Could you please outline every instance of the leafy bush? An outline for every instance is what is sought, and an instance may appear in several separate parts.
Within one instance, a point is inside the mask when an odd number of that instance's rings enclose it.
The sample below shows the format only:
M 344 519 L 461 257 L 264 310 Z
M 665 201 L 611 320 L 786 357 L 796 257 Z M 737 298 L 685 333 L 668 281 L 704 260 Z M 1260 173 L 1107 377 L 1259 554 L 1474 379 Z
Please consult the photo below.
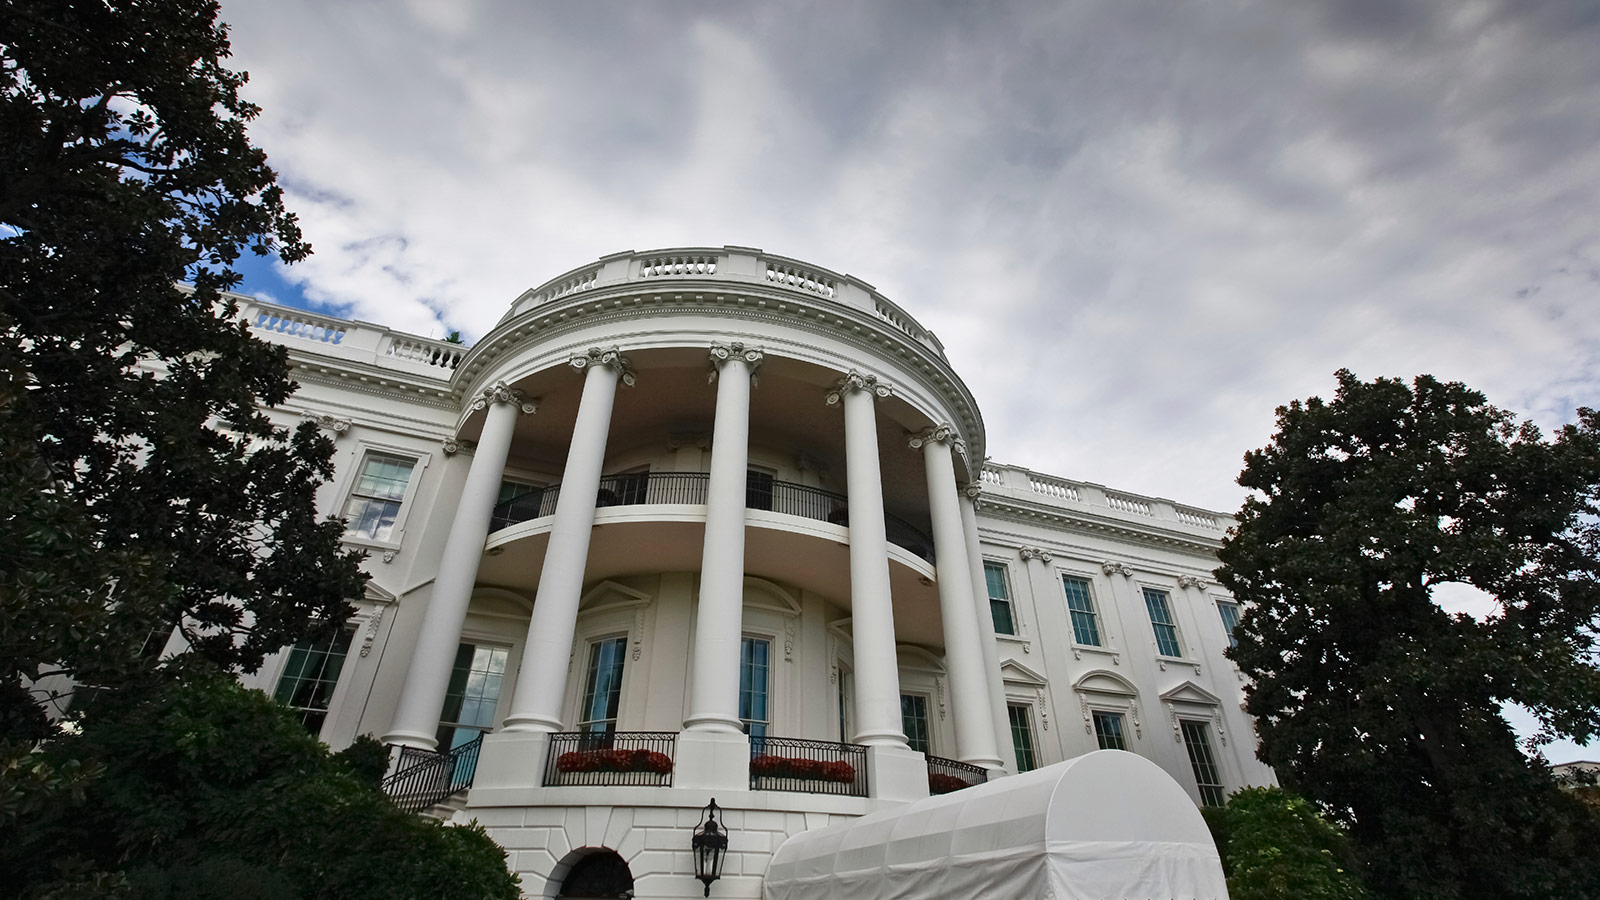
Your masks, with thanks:
M 1363 900 L 1368 896 L 1355 871 L 1345 834 L 1320 816 L 1307 800 L 1278 788 L 1247 788 L 1234 794 L 1225 807 L 1204 809 L 1203 814 L 1217 844 L 1232 900 Z

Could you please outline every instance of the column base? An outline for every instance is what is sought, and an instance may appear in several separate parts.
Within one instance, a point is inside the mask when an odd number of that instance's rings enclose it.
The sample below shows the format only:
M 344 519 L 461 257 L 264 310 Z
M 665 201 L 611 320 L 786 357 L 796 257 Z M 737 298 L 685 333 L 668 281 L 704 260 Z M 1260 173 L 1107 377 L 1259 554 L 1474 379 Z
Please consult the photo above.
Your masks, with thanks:
M 867 757 L 871 795 L 877 799 L 908 802 L 929 797 L 927 761 L 925 755 L 908 747 L 880 744 L 867 746 Z
M 676 757 L 672 783 L 673 787 L 728 791 L 749 791 L 750 742 L 748 736 L 739 731 L 734 733 L 704 730 L 687 730 L 679 733 L 676 745 Z
M 473 790 L 541 787 L 546 754 L 549 744 L 549 734 L 545 732 L 522 731 L 518 732 L 496 732 L 485 735 L 474 774 Z

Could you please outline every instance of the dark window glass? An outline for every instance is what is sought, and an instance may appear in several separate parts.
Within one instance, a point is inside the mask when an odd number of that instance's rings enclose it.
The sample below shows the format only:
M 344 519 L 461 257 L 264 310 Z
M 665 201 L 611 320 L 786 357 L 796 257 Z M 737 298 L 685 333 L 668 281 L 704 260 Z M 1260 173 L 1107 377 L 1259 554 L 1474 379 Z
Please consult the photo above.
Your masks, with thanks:
M 335 634 L 315 640 L 304 640 L 293 646 L 275 692 L 275 697 L 291 709 L 313 734 L 320 733 L 352 639 L 352 631 L 341 630 Z
M 578 725 L 579 731 L 598 732 L 611 732 L 616 730 L 626 643 L 626 637 L 614 637 L 591 644 L 585 691 Z
M 1025 705 L 1008 705 L 1007 709 L 1011 732 L 1019 773 L 1033 770 L 1038 766 L 1033 743 L 1030 708 Z
M 1207 724 L 1199 721 L 1180 720 L 1180 729 L 1201 796 L 1202 805 L 1210 807 L 1221 807 L 1226 803 L 1225 792 L 1210 744 Z
M 994 626 L 996 634 L 1014 635 L 1016 631 L 1006 575 L 1006 570 L 1004 564 L 985 562 L 984 572 Z
M 926 697 L 918 695 L 901 694 L 903 731 L 907 734 L 909 748 L 926 754 L 931 753 L 929 735 Z
M 1094 728 L 1099 748 L 1104 749 L 1127 750 L 1123 727 L 1123 718 L 1121 714 L 1099 711 L 1095 711 L 1092 715 Z

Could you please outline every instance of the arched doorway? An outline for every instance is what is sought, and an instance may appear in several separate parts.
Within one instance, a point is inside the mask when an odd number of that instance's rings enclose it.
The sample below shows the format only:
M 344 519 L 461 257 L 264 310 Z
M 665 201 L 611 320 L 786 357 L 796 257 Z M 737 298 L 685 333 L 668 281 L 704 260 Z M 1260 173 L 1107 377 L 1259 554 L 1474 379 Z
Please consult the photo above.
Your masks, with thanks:
M 608 849 L 598 849 L 588 853 L 575 862 L 563 880 L 557 900 L 612 900 L 616 898 L 633 898 L 634 881 L 626 861 L 617 853 Z

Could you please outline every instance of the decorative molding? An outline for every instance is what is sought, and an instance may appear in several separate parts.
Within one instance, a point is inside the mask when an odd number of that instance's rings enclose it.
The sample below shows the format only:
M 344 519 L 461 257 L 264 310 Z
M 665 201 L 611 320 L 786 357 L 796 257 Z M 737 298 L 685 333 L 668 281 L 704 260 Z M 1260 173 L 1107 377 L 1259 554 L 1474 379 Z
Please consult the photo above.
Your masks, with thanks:
M 792 663 L 797 634 L 797 627 L 796 616 L 784 616 L 784 660 Z
M 908 446 L 914 450 L 923 448 L 927 443 L 946 444 L 965 461 L 966 451 L 965 442 L 958 437 L 955 427 L 949 424 L 935 424 L 915 433 L 911 433 L 907 435 Z
M 642 651 L 642 641 L 645 625 L 645 612 L 648 604 L 638 606 L 636 611 L 632 638 L 631 657 L 632 661 L 637 662 L 641 659 Z
M 1189 588 L 1204 590 L 1206 583 L 1197 577 L 1189 575 L 1178 575 L 1176 578 L 1176 584 L 1180 589 Z
M 677 432 L 669 434 L 667 441 L 668 450 L 675 451 L 688 446 L 693 446 L 703 450 L 709 450 L 712 445 L 712 433 L 707 431 L 698 432 Z
M 391 564 L 396 557 L 398 552 L 397 550 L 390 549 L 382 553 L 381 558 L 382 562 Z
M 794 466 L 798 472 L 812 472 L 820 475 L 826 472 L 827 468 L 821 460 L 809 453 L 799 451 L 794 458 Z
M 385 607 L 380 605 L 375 608 L 365 627 L 359 656 L 363 658 L 368 657 L 376 639 L 379 627 L 384 615 Z
M 331 415 L 306 412 L 300 413 L 304 419 L 314 422 L 319 429 L 330 431 L 337 436 L 349 430 L 352 424 L 351 419 L 336 417 Z
M 1126 577 L 1130 577 L 1134 574 L 1131 567 L 1124 563 L 1107 560 L 1102 562 L 1101 566 L 1103 574 L 1109 576 L 1113 574 L 1120 574 Z
M 749 367 L 749 375 L 753 386 L 759 384 L 758 370 L 764 361 L 764 352 L 761 348 L 751 347 L 737 341 L 726 344 L 712 343 L 709 350 L 708 375 L 708 382 L 714 382 L 719 376 L 722 364 L 735 357 L 743 359 Z
M 838 405 L 846 394 L 859 391 L 867 392 L 870 396 L 880 399 L 887 398 L 893 394 L 892 386 L 880 381 L 874 374 L 863 374 L 855 370 L 851 371 L 836 381 L 825 397 L 827 405 Z
M 1142 739 L 1142 726 L 1139 717 L 1137 700 L 1130 700 L 1128 706 L 1130 716 L 1135 728 L 1136 738 Z
M 477 444 L 473 441 L 454 438 L 447 438 L 442 441 L 443 453 L 448 456 L 454 455 L 458 452 L 466 452 L 470 453 L 475 450 Z
M 1023 561 L 1036 560 L 1048 565 L 1053 559 L 1053 554 L 1045 549 L 1034 547 L 1022 547 L 1019 552 L 1020 557 Z
M 1221 714 L 1218 712 L 1213 716 L 1213 720 L 1220 744 L 1223 746 L 1227 746 L 1227 735 Z
M 1043 686 L 1036 688 L 1036 695 L 1038 706 L 1042 730 L 1049 731 L 1049 713 L 1046 698 L 1045 688 Z
M 580 372 L 594 366 L 602 366 L 609 367 L 617 371 L 623 384 L 630 387 L 635 386 L 637 378 L 630 359 L 622 354 L 617 346 L 606 348 L 591 347 L 585 353 L 572 355 L 568 360 L 569 365 Z
M 981 508 L 983 489 L 980 483 L 972 482 L 962 486 L 961 493 L 965 498 L 973 503 L 975 508 Z
M 838 638 L 830 633 L 828 637 L 827 649 L 829 662 L 829 680 L 830 684 L 838 684 L 839 676 Z
M 1170 721 L 1175 741 L 1182 744 L 1181 725 L 1175 705 L 1169 701 L 1165 704 L 1168 706 Z
M 505 403 L 516 405 L 523 414 L 536 413 L 538 406 L 537 401 L 528 397 L 521 391 L 512 387 L 502 380 L 495 382 L 478 393 L 471 401 L 470 408 L 475 411 L 481 411 L 494 404 Z
M 945 694 L 944 681 L 943 677 L 936 675 L 934 679 L 939 718 L 942 721 L 946 719 L 947 713 Z

